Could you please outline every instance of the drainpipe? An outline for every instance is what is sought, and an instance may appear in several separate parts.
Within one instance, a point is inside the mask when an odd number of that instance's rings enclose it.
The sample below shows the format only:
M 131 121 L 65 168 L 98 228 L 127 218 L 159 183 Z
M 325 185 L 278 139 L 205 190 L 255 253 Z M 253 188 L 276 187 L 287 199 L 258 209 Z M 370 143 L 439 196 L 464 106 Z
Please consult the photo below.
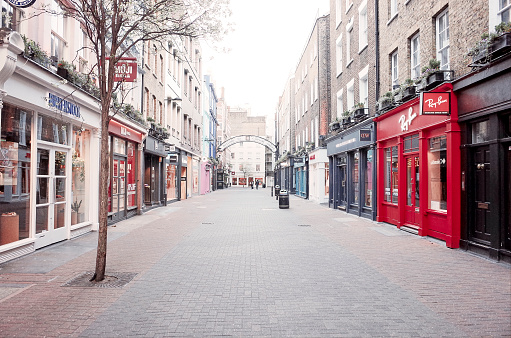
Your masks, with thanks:
M 379 36 L 379 1 L 375 0 L 375 52 L 376 58 L 375 67 L 376 79 L 375 84 L 376 82 L 375 93 L 376 100 L 377 102 L 380 96 L 380 59 Z

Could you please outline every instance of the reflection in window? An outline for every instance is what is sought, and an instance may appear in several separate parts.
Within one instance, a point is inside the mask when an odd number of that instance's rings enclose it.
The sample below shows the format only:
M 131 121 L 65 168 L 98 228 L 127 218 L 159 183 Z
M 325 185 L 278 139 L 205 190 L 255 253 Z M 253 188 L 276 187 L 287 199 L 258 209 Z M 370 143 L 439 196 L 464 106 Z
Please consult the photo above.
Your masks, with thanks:
M 68 145 L 68 128 L 67 124 L 60 120 L 55 119 L 47 116 L 39 115 L 37 119 L 37 136 L 39 140 L 60 144 L 64 145 Z
M 428 195 L 428 205 L 430 209 L 446 211 L 447 209 L 447 160 L 446 135 L 441 136 L 428 139 L 428 180 L 429 184 Z
M 384 163 L 385 169 L 384 176 L 385 184 L 384 201 L 392 203 L 398 203 L 398 165 L 397 146 L 393 147 L 389 147 L 384 150 Z
M 364 173 L 365 179 L 364 178 L 365 186 L 365 193 L 364 204 L 367 208 L 372 206 L 372 180 L 373 170 L 372 165 L 373 155 L 373 151 L 374 150 L 370 149 L 367 151 L 366 162 L 366 169 Z
M 359 178 L 359 158 L 360 154 L 357 150 L 354 154 L 353 160 L 352 171 L 352 183 L 353 181 L 352 189 L 353 187 L 352 201 L 355 205 L 359 203 L 359 191 L 360 187 Z
M 6 244 L 14 242 L 29 237 L 29 217 L 30 213 L 29 192 L 30 187 L 31 131 L 31 120 L 32 114 L 24 111 L 8 104 L 4 103 L 1 113 L 0 162 L 0 246 Z
M 472 124 L 472 142 L 473 144 L 485 142 L 490 140 L 489 126 L 489 122 L 490 121 L 487 120 Z

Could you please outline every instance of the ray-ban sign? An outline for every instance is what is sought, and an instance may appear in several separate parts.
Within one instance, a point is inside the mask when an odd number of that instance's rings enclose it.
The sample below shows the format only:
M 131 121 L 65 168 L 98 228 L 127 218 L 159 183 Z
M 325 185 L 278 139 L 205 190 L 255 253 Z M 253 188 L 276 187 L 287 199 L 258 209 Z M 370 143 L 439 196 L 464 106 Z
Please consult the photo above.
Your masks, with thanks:
M 421 96 L 421 115 L 450 115 L 450 92 L 424 92 Z

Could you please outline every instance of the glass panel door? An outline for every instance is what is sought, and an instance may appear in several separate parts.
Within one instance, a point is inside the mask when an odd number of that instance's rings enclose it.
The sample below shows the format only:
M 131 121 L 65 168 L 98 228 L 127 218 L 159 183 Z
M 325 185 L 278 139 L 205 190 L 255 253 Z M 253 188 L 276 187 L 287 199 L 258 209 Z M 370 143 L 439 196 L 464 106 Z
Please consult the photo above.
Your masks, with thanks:
M 419 220 L 418 216 L 419 210 L 419 200 L 420 202 L 419 185 L 420 180 L 419 173 L 419 157 L 417 156 L 406 157 L 406 189 L 407 193 L 406 200 L 406 222 L 410 224 L 418 224 Z
M 66 176 L 68 157 L 68 151 L 49 148 L 39 148 L 37 152 L 36 193 L 36 240 L 35 245 L 36 249 L 49 245 L 67 238 L 67 226 L 68 220 L 66 211 L 67 209 L 67 176 Z

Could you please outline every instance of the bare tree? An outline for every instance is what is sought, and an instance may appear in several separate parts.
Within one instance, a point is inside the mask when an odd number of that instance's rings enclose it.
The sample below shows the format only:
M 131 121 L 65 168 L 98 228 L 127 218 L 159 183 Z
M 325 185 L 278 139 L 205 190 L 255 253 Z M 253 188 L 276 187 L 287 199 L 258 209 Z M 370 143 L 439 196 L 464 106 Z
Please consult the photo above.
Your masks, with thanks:
M 108 148 L 108 129 L 112 104 L 112 97 L 120 83 L 114 83 L 115 65 L 124 55 L 141 44 L 148 41 L 161 42 L 161 46 L 165 46 L 164 42 L 172 36 L 184 36 L 194 38 L 200 38 L 205 37 L 217 40 L 225 34 L 230 26 L 223 21 L 231 14 L 228 7 L 229 0 L 67 0 L 60 0 L 62 13 L 53 12 L 54 15 L 65 15 L 76 19 L 81 22 L 91 43 L 90 49 L 96 56 L 96 64 L 93 68 L 93 72 L 97 75 L 100 93 L 101 121 L 100 171 L 99 200 L 99 233 L 95 273 L 91 280 L 100 281 L 105 278 L 107 246 L 108 184 L 109 165 Z M 48 13 L 48 9 L 43 6 L 38 10 Z

